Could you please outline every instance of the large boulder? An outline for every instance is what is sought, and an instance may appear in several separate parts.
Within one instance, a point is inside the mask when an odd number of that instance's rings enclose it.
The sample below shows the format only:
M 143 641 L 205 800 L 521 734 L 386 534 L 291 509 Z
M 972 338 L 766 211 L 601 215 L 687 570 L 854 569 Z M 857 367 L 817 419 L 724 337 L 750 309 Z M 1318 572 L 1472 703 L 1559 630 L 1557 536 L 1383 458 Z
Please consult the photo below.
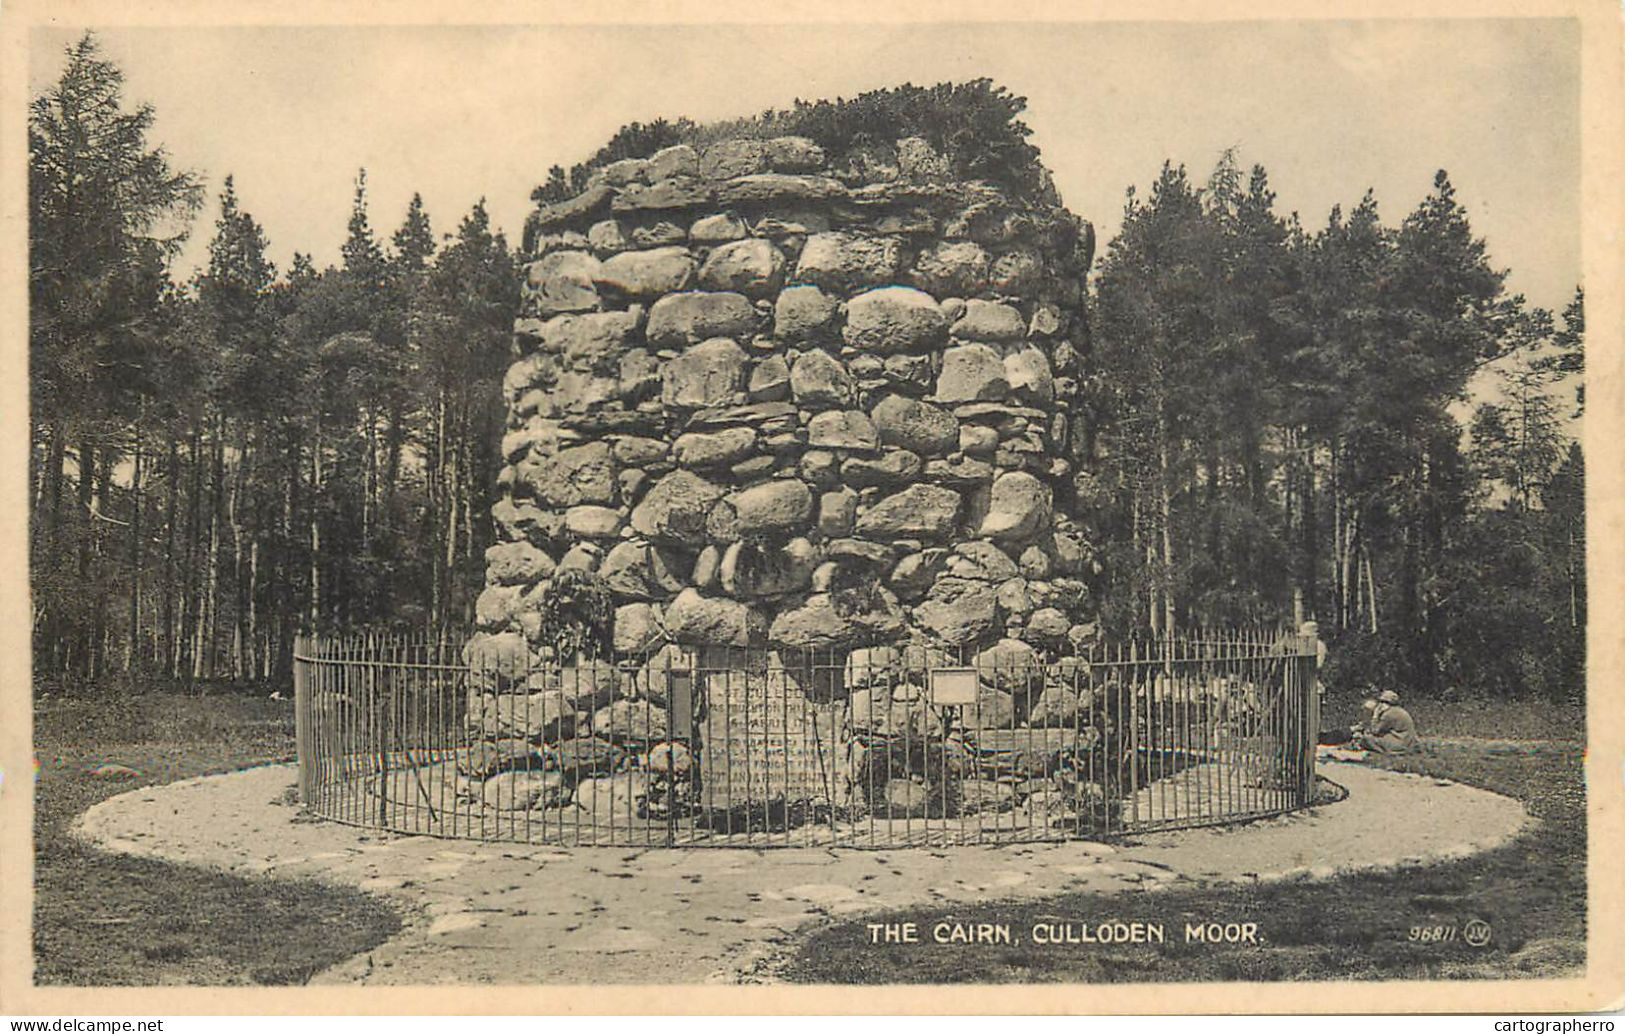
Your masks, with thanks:
M 886 783 L 879 799 L 871 806 L 877 817 L 888 819 L 914 819 L 927 817 L 932 810 L 933 794 L 923 783 L 904 778 L 891 778 Z
M 1034 728 L 1053 727 L 1076 728 L 1082 720 L 1079 695 L 1069 688 L 1057 685 L 1045 687 L 1029 711 L 1027 723 Z
M 548 316 L 563 313 L 590 312 L 600 308 L 600 300 L 592 281 L 599 271 L 599 261 L 590 254 L 582 251 L 557 251 L 544 256 L 527 267 L 527 293 L 530 303 L 541 316 Z
M 757 435 L 754 429 L 747 427 L 733 427 L 709 432 L 691 432 L 680 435 L 673 444 L 673 455 L 679 465 L 692 468 L 705 468 L 730 466 L 750 456 L 755 450 Z
M 801 354 L 791 366 L 789 380 L 792 397 L 799 408 L 816 410 L 845 407 L 851 403 L 855 388 L 852 376 L 841 362 L 820 349 L 813 349 Z
M 700 286 L 715 291 L 736 291 L 753 298 L 768 297 L 778 290 L 783 281 L 785 266 L 785 257 L 770 241 L 759 238 L 748 238 L 719 246 L 712 251 L 699 272 Z
M 686 248 L 673 246 L 640 251 L 625 251 L 603 261 L 593 279 L 594 286 L 602 293 L 640 301 L 652 300 L 671 293 L 687 290 L 693 283 L 696 265 Z
M 523 637 L 516 633 L 509 632 L 496 634 L 476 634 L 465 643 L 461 655 L 474 680 L 482 685 L 497 684 L 526 677 L 530 669 L 529 648 Z
M 1051 517 L 1050 491 L 1046 485 L 1036 477 L 1024 471 L 1011 471 L 1001 475 L 993 482 L 989 508 L 977 532 L 979 536 L 1005 542 L 1019 543 L 1027 541 L 1049 526 Z
M 475 607 L 476 624 L 482 630 L 500 630 L 506 627 L 519 611 L 523 587 L 516 586 L 488 586 L 477 596 Z
M 932 404 L 899 395 L 891 395 L 880 401 L 871 412 L 881 444 L 906 449 L 924 456 L 935 456 L 954 451 L 959 440 L 959 424 L 952 414 Z
M 1021 341 L 1026 335 L 1026 324 L 1018 310 L 1009 304 L 972 299 L 967 302 L 965 312 L 952 324 L 951 333 L 955 339 L 967 341 L 990 342 Z
M 677 643 L 699 645 L 749 646 L 760 643 L 766 630 L 766 623 L 760 612 L 745 603 L 729 599 L 704 596 L 690 587 L 682 591 L 668 605 L 665 618 L 668 635 Z
M 942 368 L 937 379 L 935 398 L 938 403 L 951 404 L 993 401 L 1001 401 L 1008 396 L 1010 387 L 1005 364 L 997 351 L 985 344 L 975 343 L 951 347 L 944 353 Z
M 562 356 L 568 365 L 583 367 L 598 367 L 609 359 L 615 359 L 635 341 L 638 313 L 617 311 L 555 316 L 541 326 L 541 347 L 543 351 Z
M 612 628 L 612 644 L 616 653 L 631 654 L 642 654 L 659 645 L 664 640 L 664 628 L 657 611 L 647 602 L 635 602 L 620 606 L 615 611 Z
M 666 364 L 663 371 L 662 401 L 667 407 L 699 408 L 728 402 L 743 389 L 747 358 L 745 353 L 732 338 L 715 337 L 688 348 L 682 355 Z
M 690 242 L 701 245 L 714 245 L 745 239 L 749 234 L 748 227 L 742 218 L 731 212 L 727 212 L 698 218 L 690 227 L 688 234 Z
M 904 449 L 889 449 L 876 458 L 852 456 L 841 464 L 841 478 L 844 483 L 857 488 L 874 487 L 891 487 L 916 480 L 923 469 L 923 463 L 918 455 Z
M 643 348 L 631 348 L 621 353 L 617 359 L 618 379 L 617 390 L 623 402 L 634 404 L 656 396 L 661 388 L 661 373 L 659 360 Z
M 873 422 L 866 413 L 856 410 L 830 410 L 814 415 L 807 425 L 807 445 L 816 449 L 842 449 L 864 451 L 872 451 L 878 448 L 878 437 Z
M 762 172 L 768 168 L 765 142 L 759 139 L 741 138 L 718 141 L 706 148 L 700 158 L 699 173 L 706 179 L 725 179 Z
M 986 290 L 991 258 L 981 246 L 971 241 L 942 241 L 921 252 L 914 267 L 912 280 L 918 286 L 940 297 L 970 297 Z
M 1014 698 L 1011 694 L 982 684 L 978 689 L 975 704 L 961 707 L 961 720 L 966 728 L 974 730 L 1009 730 L 1016 726 L 1016 707 Z
M 571 697 L 562 690 L 551 689 L 527 694 L 483 695 L 472 703 L 469 725 L 485 739 L 518 738 L 534 743 L 557 740 L 570 735 L 578 720 L 578 709 Z
M 999 628 L 996 590 L 990 585 L 950 578 L 939 578 L 929 591 L 925 600 L 915 606 L 913 613 L 915 623 L 949 646 L 962 646 L 983 640 Z
M 555 548 L 562 530 L 562 516 L 541 509 L 529 501 L 511 499 L 504 497 L 491 507 L 491 516 L 502 538 L 508 541 L 526 541 L 543 548 Z
M 763 142 L 763 151 L 769 167 L 778 172 L 805 172 L 820 168 L 825 164 L 826 156 L 823 148 L 809 137 L 787 135 L 768 139 Z
M 857 287 L 889 283 L 894 280 L 902 260 L 902 244 L 897 238 L 888 236 L 871 236 L 841 231 L 815 233 L 808 237 L 799 257 L 796 273 L 796 280 L 828 289 L 845 290 Z
M 1041 283 L 1044 273 L 1043 262 L 1031 248 L 1019 247 L 1014 248 L 995 258 L 990 268 L 990 284 L 994 290 L 1001 294 L 1018 296 L 1030 293 Z
M 699 548 L 704 546 L 707 516 L 724 494 L 724 490 L 690 471 L 679 470 L 663 476 L 646 494 L 631 513 L 631 525 L 634 531 L 655 542 Z
M 858 494 L 846 487 L 820 494 L 816 528 L 824 538 L 834 538 L 849 535 L 853 528 L 858 500 Z
M 596 711 L 592 718 L 593 735 L 620 744 L 645 745 L 669 736 L 666 710 L 647 700 L 621 699 Z
M 950 555 L 947 549 L 938 547 L 927 549 L 904 556 L 892 571 L 887 580 L 887 584 L 900 598 L 911 601 L 922 597 L 946 567 Z
M 647 159 L 646 176 L 651 183 L 677 176 L 696 176 L 699 171 L 699 157 L 693 146 L 686 144 L 678 144 L 661 149 Z
M 636 673 L 628 689 L 633 699 L 648 700 L 661 708 L 669 705 L 672 681 L 690 677 L 694 664 L 690 651 L 676 644 L 668 643 L 652 654 Z
M 562 774 L 556 771 L 506 771 L 485 780 L 480 789 L 481 802 L 486 808 L 505 811 L 521 811 L 534 809 L 558 807 L 568 801 L 569 793 Z
M 550 747 L 549 752 L 552 761 L 563 774 L 569 783 L 578 783 L 592 776 L 607 775 L 624 769 L 628 759 L 628 751 L 607 739 L 583 733 L 574 738 L 564 740 Z
M 617 537 L 623 525 L 623 513 L 617 509 L 596 505 L 587 504 L 571 507 L 565 511 L 565 531 L 578 539 L 604 539 Z
M 1006 379 L 1009 383 L 1011 397 L 1030 405 L 1047 406 L 1054 401 L 1056 388 L 1049 362 L 1043 352 L 1033 347 L 1025 347 L 1005 357 L 1004 362 Z
M 958 783 L 958 789 L 961 815 L 995 813 L 1012 811 L 1016 805 L 1016 790 L 1011 784 L 985 779 L 967 779 Z
M 911 486 L 884 499 L 859 516 L 856 526 L 857 534 L 882 539 L 938 539 L 946 537 L 953 530 L 961 502 L 960 493 L 938 486 L 920 484 Z
M 1004 691 L 1025 693 L 1032 686 L 1042 680 L 1043 668 L 1035 649 L 1021 640 L 1006 638 L 978 652 L 972 661 L 982 683 Z
M 936 301 L 928 294 L 913 288 L 889 286 L 868 291 L 852 299 L 848 305 L 843 337 L 849 346 L 878 355 L 924 351 L 938 345 L 946 336 L 948 323 Z
M 487 582 L 500 585 L 531 585 L 550 577 L 554 569 L 554 561 L 544 552 L 528 542 L 522 541 L 511 541 L 497 544 L 487 548 L 485 553 Z
M 615 696 L 620 677 L 615 667 L 605 660 L 583 662 L 563 667 L 547 667 L 533 672 L 527 682 L 527 687 L 533 692 L 561 692 L 572 707 L 577 711 L 588 712 L 607 703 Z
M 478 740 L 464 753 L 459 756 L 456 765 L 459 774 L 469 778 L 483 780 L 502 772 L 516 770 L 541 771 L 544 767 L 544 758 L 535 745 L 522 738 L 504 737 Z
M 949 575 L 960 578 L 995 583 L 1001 583 L 1018 576 L 1019 570 L 1017 563 L 1004 551 L 991 542 L 972 540 L 956 544 L 947 568 Z
M 733 503 L 740 536 L 780 537 L 800 531 L 806 527 L 813 514 L 813 495 L 805 483 L 796 478 L 780 478 L 748 488 L 734 496 Z
M 901 610 L 882 594 L 876 595 L 868 609 L 850 609 L 829 593 L 813 593 L 797 606 L 780 611 L 769 629 L 768 638 L 774 647 L 797 650 L 826 650 L 846 648 L 894 638 L 902 633 L 906 623 Z
M 684 584 L 683 574 L 687 565 L 682 555 L 639 539 L 617 542 L 600 560 L 597 572 L 617 599 L 640 601 L 662 599 L 679 590 Z
M 786 287 L 777 297 L 774 312 L 774 336 L 784 342 L 793 343 L 824 340 L 834 335 L 832 329 L 839 311 L 838 301 L 825 294 L 818 286 L 808 284 Z
M 682 292 L 667 295 L 652 305 L 648 314 L 645 336 L 650 345 L 657 347 L 680 347 L 719 337 L 740 339 L 750 336 L 756 328 L 758 318 L 755 309 L 744 295 L 732 292 Z
M 629 821 L 640 816 L 646 807 L 648 794 L 647 778 L 642 772 L 628 771 L 609 776 L 602 776 L 584 780 L 575 787 L 575 803 L 583 814 L 583 818 L 595 827 L 607 828 L 612 821 Z
M 1064 642 L 1072 625 L 1071 621 L 1062 610 L 1052 607 L 1046 607 L 1035 610 L 1027 619 L 1026 634 L 1029 638 L 1040 642 L 1054 644 Z
M 601 258 L 627 251 L 634 246 L 621 222 L 615 219 L 606 219 L 592 225 L 587 232 L 587 239 L 594 253 Z
M 583 504 L 610 504 L 616 501 L 616 471 L 610 445 L 602 440 L 560 450 L 552 455 L 537 454 L 534 450 L 518 468 L 518 479 L 543 506 L 562 508 Z
M 810 582 L 817 557 L 815 549 L 806 538 L 794 538 L 779 548 L 752 541 L 733 542 L 723 553 L 719 566 L 719 581 L 724 591 L 735 597 L 746 599 L 784 595 L 804 590 Z
M 752 368 L 747 385 L 747 396 L 751 402 L 775 402 L 787 400 L 791 394 L 789 365 L 782 355 L 773 355 L 759 362 Z

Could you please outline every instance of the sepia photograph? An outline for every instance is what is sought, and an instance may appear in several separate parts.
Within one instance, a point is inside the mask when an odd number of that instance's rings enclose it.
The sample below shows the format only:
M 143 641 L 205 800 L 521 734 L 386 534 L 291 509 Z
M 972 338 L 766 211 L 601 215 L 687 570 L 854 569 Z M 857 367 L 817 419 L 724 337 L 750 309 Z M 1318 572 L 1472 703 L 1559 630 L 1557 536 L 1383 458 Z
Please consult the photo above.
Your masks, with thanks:
M 1596 659 L 1617 569 L 1601 563 L 1620 462 L 1590 422 L 1618 419 L 1617 326 L 1605 324 L 1588 394 L 1587 306 L 1617 318 L 1617 147 L 1619 14 L 1607 4 L 1465 17 L 1367 16 L 1351 10 L 1214 20 L 981 11 L 976 18 L 636 16 L 372 17 L 363 5 L 225 20 L 165 4 L 8 10 L 5 160 L 13 557 L 5 745 L 5 995 L 71 1012 L 93 992 L 164 989 L 150 1012 L 189 1012 L 188 988 L 277 988 L 293 997 L 205 1011 L 692 1011 L 1227 1011 L 1580 1010 L 1619 1005 L 1618 897 L 1597 796 L 1620 794 L 1617 719 Z M 949 984 L 960 997 L 890 999 Z

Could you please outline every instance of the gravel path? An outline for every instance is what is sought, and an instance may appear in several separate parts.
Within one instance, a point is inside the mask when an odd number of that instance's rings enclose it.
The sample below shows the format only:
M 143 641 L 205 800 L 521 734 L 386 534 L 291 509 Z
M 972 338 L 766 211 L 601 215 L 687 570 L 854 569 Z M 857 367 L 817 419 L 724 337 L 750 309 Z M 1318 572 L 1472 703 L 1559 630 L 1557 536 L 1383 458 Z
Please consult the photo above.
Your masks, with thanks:
M 96 804 L 79 819 L 74 832 L 102 849 L 255 875 L 315 878 L 385 895 L 404 909 L 405 927 L 392 941 L 316 976 L 316 983 L 732 983 L 765 978 L 768 961 L 804 924 L 893 908 L 939 905 L 1052 895 L 1062 891 L 1141 892 L 1192 882 L 1325 878 L 1342 871 L 1456 857 L 1504 843 L 1533 822 L 1515 800 L 1462 785 L 1351 765 L 1329 764 L 1321 771 L 1350 790 L 1345 802 L 1244 826 L 1148 835 L 1122 847 L 1083 843 L 872 851 L 815 849 L 731 850 L 531 847 L 380 834 L 305 818 L 288 802 L 295 775 L 292 765 L 276 765 L 137 790 Z

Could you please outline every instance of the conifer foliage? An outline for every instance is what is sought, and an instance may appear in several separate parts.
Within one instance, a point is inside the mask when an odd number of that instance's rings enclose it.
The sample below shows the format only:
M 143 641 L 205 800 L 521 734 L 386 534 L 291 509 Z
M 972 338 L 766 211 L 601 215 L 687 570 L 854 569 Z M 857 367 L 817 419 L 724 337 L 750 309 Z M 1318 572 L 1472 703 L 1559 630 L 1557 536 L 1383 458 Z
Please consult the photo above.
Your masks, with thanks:
M 287 681 L 297 631 L 391 624 L 436 629 L 468 623 L 481 578 L 505 414 L 500 389 L 517 303 L 517 258 L 480 201 L 442 236 L 416 194 L 393 232 L 375 229 L 365 169 L 357 174 L 340 263 L 323 269 L 301 252 L 279 271 L 251 209 L 256 183 L 224 177 L 204 268 L 176 283 L 168 264 L 205 199 L 202 181 L 151 140 L 154 111 L 125 102 L 122 77 L 89 34 L 69 48 L 62 77 L 34 101 L 29 116 L 31 537 L 34 654 L 38 684 L 71 688 L 197 680 Z M 1584 402 L 1584 293 L 1556 316 L 1511 295 L 1447 174 L 1395 225 L 1370 194 L 1310 227 L 1279 211 L 1267 172 L 1226 152 L 1203 181 L 1167 163 L 1144 194 L 1130 188 L 1119 232 L 1088 285 L 1090 325 L 1074 334 L 1085 361 L 1076 415 L 1074 517 L 1092 532 L 1102 621 L 1117 634 L 1289 620 L 1300 603 L 1332 642 L 1332 684 L 1565 697 L 1583 692 L 1586 613 L 1584 459 L 1571 424 Z M 582 164 L 554 166 L 532 196 L 541 203 L 569 197 L 604 163 L 727 136 L 805 134 L 839 161 L 871 161 L 902 136 L 924 136 L 960 178 L 989 180 L 1024 198 L 1056 201 L 1021 116 L 1026 101 L 987 81 L 881 90 L 706 127 L 681 119 L 629 124 Z M 573 642 L 603 644 L 609 601 L 592 585 L 564 580 L 547 601 Z

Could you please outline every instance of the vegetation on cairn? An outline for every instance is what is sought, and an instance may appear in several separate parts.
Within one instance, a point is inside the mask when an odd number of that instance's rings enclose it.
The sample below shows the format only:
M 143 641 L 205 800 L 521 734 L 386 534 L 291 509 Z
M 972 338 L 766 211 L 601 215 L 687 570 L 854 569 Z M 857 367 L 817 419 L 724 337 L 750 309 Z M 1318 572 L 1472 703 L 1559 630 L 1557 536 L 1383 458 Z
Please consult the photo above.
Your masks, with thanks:
M 956 178 L 998 184 L 1017 197 L 1047 203 L 1058 203 L 1035 148 L 1027 139 L 1032 131 L 1020 118 L 1027 101 L 984 77 L 963 83 L 940 83 L 927 88 L 909 84 L 869 91 L 848 99 L 795 101 L 790 109 L 770 109 L 756 116 L 702 125 L 685 118 L 626 124 L 590 158 L 566 170 L 556 165 L 531 197 L 542 204 L 562 200 L 581 192 L 593 170 L 623 158 L 646 158 L 663 148 L 684 142 L 699 147 L 718 140 L 766 138 L 789 135 L 806 136 L 822 147 L 833 167 L 841 167 L 864 148 L 889 147 L 902 137 L 922 137 L 950 163 Z
M 555 573 L 541 593 L 538 607 L 543 640 L 553 648 L 553 657 L 566 661 L 583 653 L 604 656 L 610 652 L 612 642 L 613 604 L 608 583 L 596 574 L 576 568 L 568 568 Z

